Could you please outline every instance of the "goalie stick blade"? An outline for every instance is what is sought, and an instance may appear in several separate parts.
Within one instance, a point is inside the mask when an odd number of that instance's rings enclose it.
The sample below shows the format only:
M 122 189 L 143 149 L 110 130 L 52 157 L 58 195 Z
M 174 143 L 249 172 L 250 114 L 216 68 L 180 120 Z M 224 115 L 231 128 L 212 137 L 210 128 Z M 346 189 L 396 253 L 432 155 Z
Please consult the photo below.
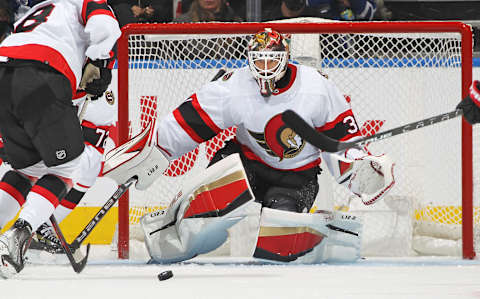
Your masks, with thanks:
M 318 132 L 312 127 L 296 113 L 291 110 L 287 110 L 282 113 L 282 119 L 287 125 L 308 142 L 319 149 L 328 152 L 336 152 L 357 146 L 360 147 L 364 146 L 371 142 L 374 142 L 405 133 L 441 122 L 455 118 L 462 115 L 462 110 L 456 110 L 417 121 L 379 133 L 350 142 L 342 142 L 329 137 L 322 133 Z

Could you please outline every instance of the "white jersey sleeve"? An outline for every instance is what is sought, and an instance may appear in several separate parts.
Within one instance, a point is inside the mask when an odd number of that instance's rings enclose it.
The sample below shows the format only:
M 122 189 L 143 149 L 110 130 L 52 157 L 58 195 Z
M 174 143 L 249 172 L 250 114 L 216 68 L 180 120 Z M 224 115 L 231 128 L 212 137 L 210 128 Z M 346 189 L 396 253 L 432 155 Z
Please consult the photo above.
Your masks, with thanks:
M 111 9 L 106 2 L 98 1 L 84 0 L 84 12 L 82 9 L 82 17 L 85 23 L 85 32 L 89 37 L 89 44 L 84 55 L 93 60 L 100 59 L 108 59 L 113 57 L 112 49 L 120 35 L 121 34 L 117 20 L 115 18 Z
M 331 80 L 324 78 L 321 82 L 326 93 L 325 100 L 320 107 L 320 104 L 316 112 L 316 117 L 313 118 L 313 124 L 317 131 L 325 133 L 328 136 L 341 141 L 349 140 L 360 135 L 360 130 L 358 126 L 349 102 L 349 98 L 344 96 L 334 84 Z
M 170 113 L 158 122 L 157 127 L 157 144 L 167 155 L 167 159 L 174 159 L 179 157 L 185 153 L 194 149 L 198 144 L 206 141 L 212 138 L 222 130 L 227 128 L 235 124 L 230 112 L 228 101 L 231 93 L 227 86 L 228 82 L 218 80 L 207 84 L 197 92 L 192 95 L 171 113 Z
M 111 126 L 115 124 L 117 117 L 118 106 L 115 95 L 111 89 L 107 89 L 101 97 L 96 100 L 92 100 L 85 108 L 84 115 L 82 120 L 90 122 L 96 126 Z M 84 107 L 86 96 L 81 97 L 73 100 L 73 104 L 79 107 L 79 112 L 84 109 Z
M 84 152 L 81 156 L 81 161 L 74 174 L 72 179 L 74 184 L 74 188 L 80 191 L 85 192 L 91 187 L 93 186 L 102 169 L 103 158 L 103 154 L 98 151 L 95 147 L 89 144 L 86 144 Z
M 22 59 L 39 61 L 49 65 L 59 71 L 69 79 L 73 94 L 75 94 L 81 78 L 83 65 L 87 57 L 94 59 L 101 59 L 113 57 L 112 48 L 121 33 L 118 23 L 106 0 L 46 0 L 34 6 L 14 24 L 14 32 L 3 41 L 0 47 L 0 56 L 1 60 L 12 59 Z

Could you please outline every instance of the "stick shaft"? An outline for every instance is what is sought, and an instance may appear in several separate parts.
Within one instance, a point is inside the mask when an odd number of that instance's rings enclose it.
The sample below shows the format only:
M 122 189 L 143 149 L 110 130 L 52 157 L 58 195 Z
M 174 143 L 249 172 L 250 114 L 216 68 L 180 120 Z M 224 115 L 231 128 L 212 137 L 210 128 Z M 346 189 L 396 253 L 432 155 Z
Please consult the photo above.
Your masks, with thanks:
M 100 209 L 84 228 L 77 236 L 73 242 L 72 241 L 71 247 L 75 249 L 80 247 L 81 243 L 84 241 L 99 222 L 121 197 L 128 189 L 128 188 L 138 180 L 135 178 L 131 178 L 125 183 L 120 185 L 114 193 Z
M 78 115 L 78 117 L 81 124 L 82 122 L 84 117 L 88 106 L 91 101 L 91 95 L 87 94 L 86 99 L 85 99 L 80 111 Z
M 298 114 L 291 110 L 287 110 L 281 115 L 284 122 L 298 134 L 308 142 L 320 149 L 327 152 L 338 152 L 349 148 L 365 146 L 368 143 L 382 140 L 428 126 L 458 117 L 463 114 L 461 110 L 456 110 L 404 125 L 354 141 L 348 142 L 341 142 L 317 131 L 301 118 Z

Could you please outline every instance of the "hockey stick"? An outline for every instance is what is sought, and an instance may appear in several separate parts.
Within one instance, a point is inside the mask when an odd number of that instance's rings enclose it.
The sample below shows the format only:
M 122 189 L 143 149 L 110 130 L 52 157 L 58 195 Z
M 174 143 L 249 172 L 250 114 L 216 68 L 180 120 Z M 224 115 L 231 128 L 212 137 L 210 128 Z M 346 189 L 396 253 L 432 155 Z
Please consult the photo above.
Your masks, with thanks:
M 334 139 L 322 133 L 317 131 L 306 122 L 295 112 L 291 110 L 287 110 L 282 113 L 282 120 L 292 129 L 304 139 L 315 147 L 327 152 L 338 152 L 349 148 L 365 146 L 368 143 L 383 140 L 387 138 L 432 125 L 441 122 L 455 118 L 462 115 L 462 110 L 456 110 L 414 122 L 379 133 L 350 142 L 342 142 Z
M 86 98 L 78 115 L 78 120 L 79 118 L 80 123 L 82 123 L 84 117 L 87 110 L 88 109 L 86 109 L 92 100 L 91 99 L 92 95 L 88 94 L 87 94 Z
M 85 267 L 87 262 L 90 249 L 90 244 L 87 245 L 87 249 L 85 257 L 78 249 L 73 252 L 71 246 L 67 243 L 63 234 L 53 213 L 49 218 L 49 219 L 55 232 L 66 255 L 72 267 L 76 273 L 80 273 Z M 81 123 L 83 119 L 86 112 L 86 108 L 91 101 L 91 95 L 87 95 L 87 97 L 84 102 L 78 116 L 80 123 Z
M 114 193 L 106 202 L 102 207 L 77 236 L 73 242 L 69 246 L 76 252 L 78 251 L 82 243 L 95 227 L 98 223 L 105 215 L 111 208 L 121 197 L 129 188 L 132 184 L 136 183 L 137 179 L 136 177 L 129 178 L 124 184 L 119 185 L 117 189 Z M 87 247 L 87 255 L 88 253 L 88 248 L 89 244 Z
M 223 69 L 219 69 L 217 73 L 215 75 L 211 80 L 211 82 L 218 80 L 218 79 L 224 75 L 227 71 L 228 70 Z
M 49 219 L 52 225 L 64 251 L 72 267 L 76 273 L 80 273 L 85 267 L 87 262 L 90 249 L 90 244 L 87 245 L 86 255 L 83 255 L 80 250 L 75 250 L 72 252 L 71 246 L 67 243 L 63 234 L 54 215 L 52 214 Z M 81 124 L 83 119 L 86 112 L 86 108 L 91 101 L 91 95 L 88 94 L 80 111 L 78 117 Z
M 67 257 L 69 260 L 71 265 L 76 273 L 80 273 L 84 269 L 86 265 L 90 249 L 90 244 L 87 245 L 87 249 L 85 257 L 79 250 L 72 251 L 71 246 L 67 243 L 63 234 L 53 214 L 49 218 L 57 235 L 58 239 L 59 239 Z
M 120 185 L 114 193 L 95 216 L 90 221 L 86 226 L 79 234 L 71 244 L 67 243 L 61 230 L 53 214 L 49 218 L 68 259 L 72 267 L 76 273 L 80 273 L 85 267 L 88 259 L 90 248 L 90 244 L 87 244 L 86 255 L 83 255 L 80 249 L 81 244 L 103 217 L 118 200 L 128 189 L 131 185 L 137 181 L 137 177 L 132 177 L 125 183 Z

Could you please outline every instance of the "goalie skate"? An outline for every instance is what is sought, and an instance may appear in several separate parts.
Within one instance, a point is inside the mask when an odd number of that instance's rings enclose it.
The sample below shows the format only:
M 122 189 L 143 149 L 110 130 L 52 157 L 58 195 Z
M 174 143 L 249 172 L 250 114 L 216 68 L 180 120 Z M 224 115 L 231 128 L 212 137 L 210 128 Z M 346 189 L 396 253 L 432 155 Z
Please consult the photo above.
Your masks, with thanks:
M 32 232 L 30 225 L 22 219 L 18 219 L 14 224 L 7 232 L 0 236 L 0 257 L 1 261 L 0 268 L 0 277 L 7 279 L 20 272 L 24 267 L 25 256 L 24 255 L 28 247 Z
M 136 189 L 141 190 L 147 189 L 163 172 L 169 164 L 169 163 L 158 147 L 154 144 L 152 140 L 155 133 L 155 121 L 149 123 L 145 129 L 140 134 L 118 147 L 107 153 L 104 166 L 103 175 L 111 178 L 119 184 L 124 184 L 129 179 L 133 177 L 137 177 Z

